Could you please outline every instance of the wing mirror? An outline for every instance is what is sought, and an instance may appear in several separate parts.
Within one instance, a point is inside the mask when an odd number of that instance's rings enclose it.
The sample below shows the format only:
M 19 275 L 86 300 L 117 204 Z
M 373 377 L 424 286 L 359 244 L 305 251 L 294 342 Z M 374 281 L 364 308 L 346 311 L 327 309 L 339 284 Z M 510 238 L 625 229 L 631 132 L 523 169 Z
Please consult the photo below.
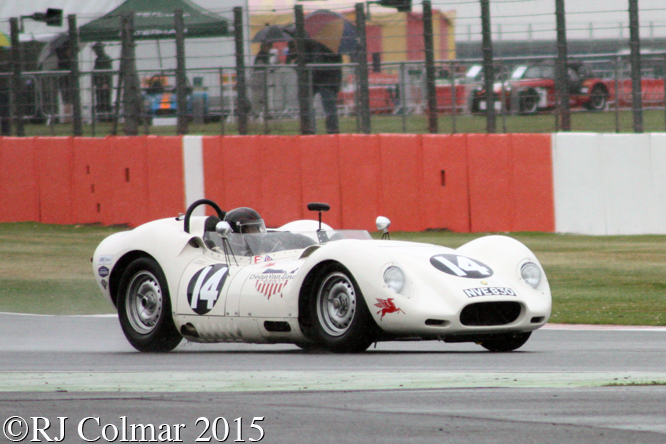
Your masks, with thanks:
M 376 226 L 378 231 L 382 231 L 383 232 L 382 239 L 390 239 L 388 229 L 391 225 L 391 221 L 386 217 L 382 216 L 378 216 L 376 220 Z
M 218 222 L 215 229 L 217 233 L 221 235 L 221 237 L 225 238 L 229 237 L 228 236 L 232 231 L 232 229 L 230 225 L 227 221 L 221 221 L 219 222 Z

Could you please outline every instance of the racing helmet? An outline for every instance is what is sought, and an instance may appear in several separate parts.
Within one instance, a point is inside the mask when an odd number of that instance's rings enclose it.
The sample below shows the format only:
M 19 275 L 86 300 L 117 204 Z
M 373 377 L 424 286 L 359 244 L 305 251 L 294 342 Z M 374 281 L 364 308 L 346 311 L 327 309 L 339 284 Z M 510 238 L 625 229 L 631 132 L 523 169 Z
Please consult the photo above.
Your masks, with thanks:
M 264 222 L 257 211 L 247 207 L 240 207 L 227 212 L 224 221 L 227 221 L 231 226 L 234 233 L 248 234 L 249 233 L 266 233 L 266 228 Z

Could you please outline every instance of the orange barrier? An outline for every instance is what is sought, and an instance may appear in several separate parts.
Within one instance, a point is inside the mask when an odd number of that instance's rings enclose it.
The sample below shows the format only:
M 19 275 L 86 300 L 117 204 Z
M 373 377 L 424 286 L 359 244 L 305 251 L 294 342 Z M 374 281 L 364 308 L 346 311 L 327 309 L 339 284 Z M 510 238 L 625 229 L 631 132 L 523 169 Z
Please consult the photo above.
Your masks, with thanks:
M 380 135 L 366 135 L 346 134 L 339 136 L 339 149 L 341 212 L 342 227 L 372 230 L 376 230 L 375 219 L 380 213 L 380 203 L 379 190 L 381 186 L 380 157 Z
M 145 139 L 146 153 L 145 158 L 147 166 L 147 188 L 148 196 L 146 212 L 149 220 L 170 217 L 182 213 L 185 203 L 183 169 L 183 157 L 182 138 L 177 136 L 165 137 L 149 136 Z
M 511 197 L 512 187 L 512 178 L 510 173 L 511 163 L 511 143 L 509 135 L 468 134 L 467 138 L 469 197 L 469 202 L 471 218 L 470 232 L 511 231 L 513 220 L 512 201 Z
M 394 230 L 419 231 L 429 228 L 460 232 L 501 231 L 554 231 L 553 188 L 550 135 L 515 134 L 511 135 L 347 135 L 328 136 L 215 136 L 202 138 L 205 197 L 218 202 L 225 211 L 240 206 L 253 207 L 260 212 L 269 226 L 278 226 L 296 219 L 315 219 L 316 215 L 305 210 L 308 202 L 320 201 L 331 204 L 331 210 L 323 220 L 335 227 L 375 230 L 375 217 L 382 215 L 391 218 Z M 41 221 L 47 223 L 92 223 L 136 225 L 159 218 L 172 216 L 185 211 L 185 194 L 182 137 L 141 136 L 94 138 L 0 138 L 0 221 Z
M 423 161 L 421 141 L 421 135 L 411 135 L 393 134 L 380 136 L 380 171 L 379 190 L 381 215 L 388 216 L 392 223 L 391 228 L 398 231 L 423 231 L 426 227 L 423 211 L 425 207 L 423 200 Z
M 259 153 L 260 163 L 254 167 L 259 166 L 261 173 L 260 191 L 262 216 L 269 226 L 278 226 L 303 218 L 304 210 L 302 206 L 300 148 L 297 136 L 263 136 L 255 140 Z
M 555 232 L 552 155 L 551 150 L 551 136 L 547 134 L 511 134 L 512 144 L 512 169 L 509 175 L 513 178 L 512 205 L 514 209 L 512 231 L 532 231 Z
M 73 163 L 73 145 L 71 137 L 51 137 L 49 138 L 35 138 L 35 146 L 39 147 L 39 151 L 35 158 L 35 176 L 39 183 L 40 221 L 44 223 L 59 224 L 73 224 L 77 222 L 73 209 L 73 179 L 72 175 Z
M 322 202 L 327 203 L 331 206 L 330 211 L 324 214 L 323 218 L 329 226 L 338 227 L 342 226 L 341 213 L 342 206 L 340 187 L 340 177 L 341 169 L 339 163 L 339 136 L 335 135 L 327 136 L 304 136 L 297 139 L 300 151 L 302 186 L 302 195 L 300 205 L 303 210 L 303 217 L 307 219 L 316 219 L 319 215 L 307 211 L 307 202 Z
M 111 190 L 107 183 L 106 173 L 110 168 L 110 164 L 113 154 L 110 138 L 73 138 L 73 211 L 79 223 L 100 223 L 111 220 L 113 209 Z
M 4 137 L 0 139 L 0 220 L 8 222 L 27 221 L 40 221 L 39 189 L 35 169 L 35 157 L 34 138 L 25 138 Z
M 422 135 L 423 157 L 423 198 L 419 201 L 424 209 L 425 228 L 446 229 L 456 232 L 469 232 L 471 221 L 470 217 L 466 134 L 449 136 L 435 135 Z

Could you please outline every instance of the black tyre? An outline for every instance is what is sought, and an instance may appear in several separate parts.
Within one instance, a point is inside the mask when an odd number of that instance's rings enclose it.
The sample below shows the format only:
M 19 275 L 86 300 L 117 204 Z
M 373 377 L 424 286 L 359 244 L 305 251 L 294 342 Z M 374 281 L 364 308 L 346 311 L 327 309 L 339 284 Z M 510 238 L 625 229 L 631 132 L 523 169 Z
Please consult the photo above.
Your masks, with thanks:
M 373 328 L 373 321 L 364 299 L 356 283 L 347 270 L 340 266 L 329 266 L 319 272 L 313 287 L 313 293 L 309 300 L 309 312 L 313 341 L 326 350 L 343 353 L 356 353 L 365 351 L 374 341 Z
M 521 93 L 519 102 L 520 110 L 521 114 L 536 114 L 538 109 L 539 97 L 535 90 L 530 90 L 525 92 Z
M 607 104 L 608 94 L 604 88 L 600 86 L 595 86 L 592 91 L 590 97 L 589 101 L 585 104 L 586 108 L 592 111 L 601 111 L 605 110 Z
M 481 346 L 492 352 L 509 352 L 517 349 L 526 343 L 531 335 L 531 332 L 526 332 L 522 333 L 515 333 L 503 334 L 494 336 L 490 339 L 486 339 L 480 342 Z
M 120 282 L 117 305 L 121 327 L 130 344 L 138 350 L 144 352 L 167 352 L 172 350 L 181 342 L 182 338 L 174 323 L 172 314 L 169 290 L 162 270 L 154 260 L 149 258 L 139 258 L 132 262 L 124 272 Z

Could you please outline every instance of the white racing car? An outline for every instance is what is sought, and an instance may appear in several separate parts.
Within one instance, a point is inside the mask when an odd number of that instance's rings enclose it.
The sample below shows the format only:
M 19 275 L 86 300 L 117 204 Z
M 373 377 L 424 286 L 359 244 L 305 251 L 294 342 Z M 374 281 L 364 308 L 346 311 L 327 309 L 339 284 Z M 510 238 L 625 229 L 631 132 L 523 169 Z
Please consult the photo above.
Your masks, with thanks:
M 102 293 L 117 307 L 120 323 L 129 342 L 139 351 L 160 352 L 173 350 L 183 338 L 196 342 L 293 343 L 304 349 L 322 349 L 338 352 L 364 352 L 373 342 L 397 340 L 440 340 L 446 342 L 474 342 L 491 351 L 511 351 L 523 346 L 533 331 L 546 324 L 551 312 L 551 294 L 544 271 L 534 254 L 520 242 L 505 236 L 484 236 L 455 249 L 429 244 L 388 240 L 388 219 L 379 216 L 377 226 L 385 232 L 383 240 L 373 240 L 367 231 L 335 230 L 320 221 L 328 204 L 310 203 L 308 209 L 319 212 L 319 220 L 301 220 L 268 231 L 256 211 L 243 207 L 224 213 L 215 202 L 203 199 L 191 204 L 185 216 L 152 221 L 132 230 L 111 235 L 98 246 L 93 257 L 93 271 Z M 195 207 L 206 204 L 215 208 L 217 216 L 192 216 Z

